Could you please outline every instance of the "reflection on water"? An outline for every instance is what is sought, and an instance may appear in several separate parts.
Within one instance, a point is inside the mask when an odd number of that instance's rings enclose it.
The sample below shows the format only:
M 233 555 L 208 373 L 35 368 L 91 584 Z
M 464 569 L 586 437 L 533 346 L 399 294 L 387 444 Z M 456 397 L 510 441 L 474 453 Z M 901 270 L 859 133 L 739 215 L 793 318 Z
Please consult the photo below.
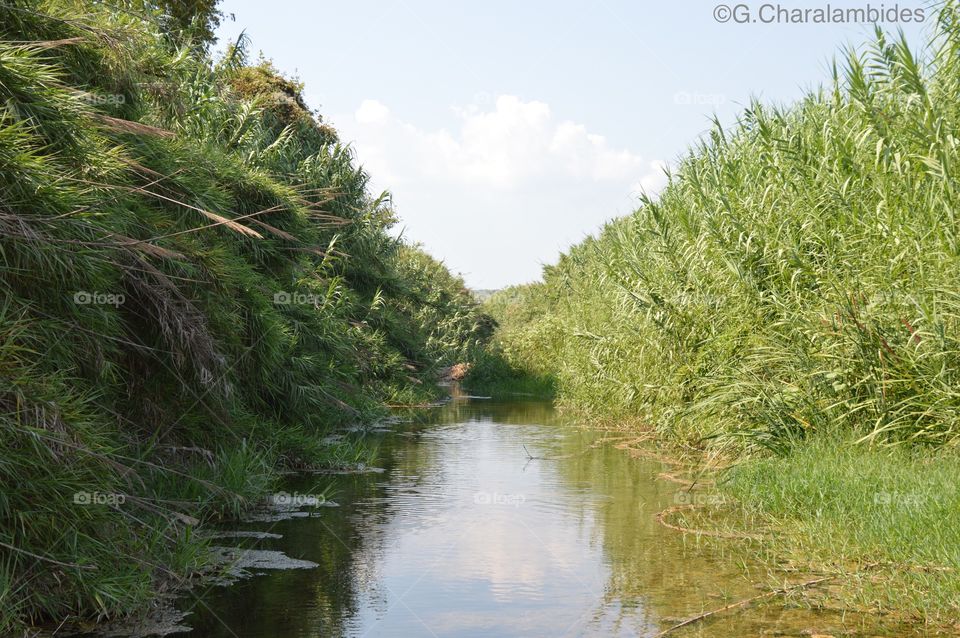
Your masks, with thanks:
M 271 571 L 229 587 L 212 588 L 199 604 L 191 595 L 183 604 L 194 612 L 186 621 L 195 628 L 189 635 L 209 637 L 386 636 L 650 636 L 683 618 L 758 593 L 746 575 L 763 582 L 763 572 L 748 573 L 737 562 L 657 524 L 653 514 L 674 503 L 675 485 L 654 479 L 663 468 L 656 462 L 638 460 L 600 441 L 602 435 L 560 423 L 547 402 L 453 401 L 381 438 L 382 473 L 293 479 L 286 490 L 306 494 L 330 484 L 340 508 L 320 508 L 313 516 L 271 523 L 246 523 L 241 529 L 274 532 L 283 538 L 243 539 L 244 546 L 285 551 L 289 556 L 320 564 L 312 570 Z M 848 616 L 846 630 L 836 615 L 773 606 L 724 615 L 675 634 L 679 636 L 806 635 L 857 631 L 856 635 L 887 635 L 875 628 L 867 632 Z

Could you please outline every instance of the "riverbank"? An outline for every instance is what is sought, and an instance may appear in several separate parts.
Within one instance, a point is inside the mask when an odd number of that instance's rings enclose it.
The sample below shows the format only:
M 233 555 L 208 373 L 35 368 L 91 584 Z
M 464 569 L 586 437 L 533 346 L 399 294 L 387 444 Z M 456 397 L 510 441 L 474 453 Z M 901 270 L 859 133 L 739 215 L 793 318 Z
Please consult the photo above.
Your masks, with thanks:
M 705 455 L 703 451 L 677 447 L 650 434 L 640 437 L 626 433 L 615 446 L 634 457 L 658 460 L 666 467 L 657 479 L 680 486 L 674 503 L 654 515 L 660 524 L 678 534 L 727 548 L 732 560 L 756 560 L 766 566 L 767 574 L 754 570 L 758 585 L 771 592 L 783 587 L 788 574 L 819 580 L 816 586 L 783 593 L 765 604 L 797 605 L 876 615 L 932 635 L 957 635 L 956 609 L 960 587 L 960 563 L 958 534 L 960 461 L 954 451 L 927 453 L 905 450 L 880 450 L 854 446 L 850 440 L 818 438 L 784 456 L 747 459 Z
M 286 471 L 350 466 L 371 454 L 362 443 L 329 443 L 329 435 L 386 416 L 388 404 L 418 404 L 433 400 L 437 372 L 484 342 L 489 323 L 459 278 L 427 254 L 390 234 L 396 218 L 388 193 L 370 193 L 368 176 L 334 129 L 306 105 L 300 83 L 277 72 L 268 60 L 249 61 L 244 37 L 216 58 L 209 53 L 216 3 L 199 3 L 167 16 L 164 3 L 147 3 L 137 12 L 103 3 L 33 0 L 0 6 L 0 255 L 0 633 L 20 633 L 31 625 L 118 617 L 145 608 L 158 593 L 179 586 L 205 565 L 205 545 L 196 532 L 198 525 L 234 518 L 263 499 Z
M 823 436 L 783 457 L 749 460 L 732 469 L 720 489 L 734 500 L 744 521 L 757 522 L 772 533 L 766 548 L 779 561 L 787 560 L 819 572 L 838 574 L 829 594 L 845 608 L 899 616 L 952 633 L 960 633 L 957 611 L 960 604 L 960 459 L 955 450 L 935 452 L 872 449 L 854 445 L 852 441 Z
M 667 187 L 655 198 L 643 198 L 636 213 L 614 221 L 545 268 L 542 282 L 498 292 L 485 305 L 500 324 L 492 346 L 513 369 L 551 380 L 561 405 L 590 420 L 632 425 L 680 450 L 723 458 L 734 466 L 719 475 L 724 497 L 735 501 L 746 520 L 773 529 L 781 544 L 768 546 L 782 558 L 817 568 L 852 565 L 842 578 L 845 601 L 877 610 L 895 610 L 938 626 L 960 615 L 956 526 L 960 393 L 960 312 L 957 273 L 960 267 L 953 211 L 960 205 L 950 167 L 960 160 L 960 149 L 946 132 L 958 129 L 960 110 L 954 97 L 960 80 L 958 8 L 950 2 L 943 7 L 931 45 L 919 53 L 887 34 L 839 57 L 835 77 L 788 108 L 752 102 L 734 128 L 715 127 L 678 162 Z

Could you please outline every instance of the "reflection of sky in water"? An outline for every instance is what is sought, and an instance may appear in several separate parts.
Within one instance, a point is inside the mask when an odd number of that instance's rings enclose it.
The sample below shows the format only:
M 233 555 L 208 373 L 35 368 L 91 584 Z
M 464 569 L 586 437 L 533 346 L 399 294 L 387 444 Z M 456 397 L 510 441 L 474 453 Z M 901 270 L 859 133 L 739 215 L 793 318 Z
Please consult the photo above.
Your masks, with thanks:
M 601 549 L 590 542 L 595 522 L 589 513 L 584 515 L 583 503 L 569 502 L 571 495 L 557 477 L 551 461 L 529 460 L 523 446 L 544 429 L 499 425 L 488 421 L 463 424 L 455 434 L 447 427 L 421 442 L 421 446 L 440 448 L 432 455 L 437 464 L 428 474 L 441 480 L 414 489 L 403 476 L 390 484 L 384 496 L 394 503 L 396 514 L 384 532 L 385 544 L 377 554 L 366 558 L 378 562 L 382 588 L 360 593 L 360 612 L 352 624 L 360 634 L 369 628 L 372 635 L 415 635 L 417 627 L 425 633 L 424 625 L 438 635 L 534 634 L 562 634 L 591 612 L 590 604 L 601 598 L 608 575 Z M 422 447 L 410 452 L 422 455 Z
M 323 508 L 313 516 L 274 523 L 246 523 L 239 529 L 276 532 L 284 537 L 245 542 L 320 564 L 316 570 L 273 571 L 230 587 L 212 589 L 202 605 L 189 598 L 191 638 L 292 638 L 406 636 L 652 636 L 680 619 L 757 594 L 756 583 L 765 581 L 765 570 L 742 559 L 735 545 L 706 546 L 657 524 L 653 514 L 675 503 L 676 485 L 655 478 L 664 466 L 597 442 L 602 435 L 558 424 L 548 404 L 535 402 L 457 401 L 427 414 L 427 422 L 407 424 L 382 439 L 383 474 L 345 475 L 332 478 L 338 508 Z M 846 633 L 855 617 L 772 605 L 719 616 L 684 632 L 684 636 L 737 637 L 764 633 L 791 636 Z M 288 492 L 309 493 L 316 485 L 316 477 L 291 477 Z M 902 631 L 880 631 L 870 625 L 861 636 L 907 635 Z

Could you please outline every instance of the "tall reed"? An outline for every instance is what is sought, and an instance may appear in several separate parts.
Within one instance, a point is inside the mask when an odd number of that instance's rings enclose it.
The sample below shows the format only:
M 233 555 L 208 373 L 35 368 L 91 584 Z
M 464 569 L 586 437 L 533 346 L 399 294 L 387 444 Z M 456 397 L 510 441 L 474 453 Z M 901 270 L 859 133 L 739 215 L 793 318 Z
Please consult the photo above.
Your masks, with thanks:
M 718 125 L 681 160 L 659 198 L 645 198 L 636 213 L 608 224 L 597 237 L 585 240 L 544 271 L 543 283 L 503 293 L 490 304 L 502 325 L 498 340 L 516 363 L 555 376 L 563 402 L 597 414 L 638 419 L 664 433 L 688 440 L 718 439 L 729 443 L 780 450 L 816 431 L 849 431 L 865 442 L 954 445 L 960 435 L 960 267 L 957 220 L 960 105 L 960 13 L 954 1 L 940 8 L 936 34 L 920 56 L 903 39 L 878 32 L 870 45 L 844 53 L 830 82 L 787 108 L 752 102 L 731 129 Z
M 389 402 L 413 403 L 431 395 L 429 379 L 484 338 L 486 321 L 460 280 L 419 249 L 390 236 L 395 217 L 389 196 L 369 193 L 367 175 L 333 129 L 307 109 L 299 83 L 281 75 L 268 62 L 248 63 L 243 38 L 217 60 L 169 30 L 165 3 L 93 3 L 70 0 L 12 0 L 0 3 L 0 571 L 0 634 L 28 623 L 125 614 L 148 602 L 155 589 L 179 584 L 202 563 L 202 546 L 192 528 L 197 520 L 234 514 L 265 494 L 282 469 L 339 463 L 343 454 L 322 443 L 332 429 L 380 417 Z

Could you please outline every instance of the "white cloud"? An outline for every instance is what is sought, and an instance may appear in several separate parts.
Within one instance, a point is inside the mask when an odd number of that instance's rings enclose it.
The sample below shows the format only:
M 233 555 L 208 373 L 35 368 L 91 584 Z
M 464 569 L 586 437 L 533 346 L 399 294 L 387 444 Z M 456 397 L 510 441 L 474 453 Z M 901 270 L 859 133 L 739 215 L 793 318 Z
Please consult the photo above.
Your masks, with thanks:
M 524 101 L 514 96 L 502 95 L 497 98 L 493 110 L 485 111 L 474 105 L 454 109 L 461 128 L 455 135 L 445 130 L 426 131 L 394 118 L 386 106 L 375 99 L 364 100 L 353 116 L 358 126 L 356 142 L 361 159 L 369 165 L 372 161 L 391 175 L 405 174 L 409 177 L 418 172 L 428 176 L 469 184 L 507 189 L 521 187 L 530 180 L 549 177 L 590 181 L 626 181 L 654 185 L 658 182 L 661 163 L 645 161 L 642 157 L 625 149 L 614 149 L 603 136 L 589 133 L 585 126 L 571 121 L 556 121 L 548 104 L 538 101 Z M 389 162 L 390 166 L 382 166 L 381 160 Z
M 453 128 L 425 128 L 403 120 L 377 99 L 365 99 L 350 117 L 337 119 L 342 136 L 354 144 L 359 159 L 372 176 L 374 187 L 392 190 L 409 237 L 425 243 L 429 251 L 447 260 L 454 269 L 467 274 L 468 283 L 485 288 L 534 279 L 542 263 L 554 261 L 560 251 L 594 231 L 612 217 L 629 213 L 641 189 L 654 194 L 665 184 L 664 163 L 617 146 L 583 124 L 558 118 L 547 103 L 502 94 L 491 104 L 452 108 Z
M 383 104 L 377 100 L 373 99 L 366 99 L 361 104 L 354 115 L 359 124 L 377 124 L 384 123 L 388 118 L 390 114 L 389 109 Z
M 666 162 L 659 160 L 649 162 L 648 167 L 649 171 L 638 180 L 634 185 L 632 192 L 638 196 L 644 193 L 650 195 L 654 195 L 664 188 L 668 182 L 667 172 L 669 167 Z

